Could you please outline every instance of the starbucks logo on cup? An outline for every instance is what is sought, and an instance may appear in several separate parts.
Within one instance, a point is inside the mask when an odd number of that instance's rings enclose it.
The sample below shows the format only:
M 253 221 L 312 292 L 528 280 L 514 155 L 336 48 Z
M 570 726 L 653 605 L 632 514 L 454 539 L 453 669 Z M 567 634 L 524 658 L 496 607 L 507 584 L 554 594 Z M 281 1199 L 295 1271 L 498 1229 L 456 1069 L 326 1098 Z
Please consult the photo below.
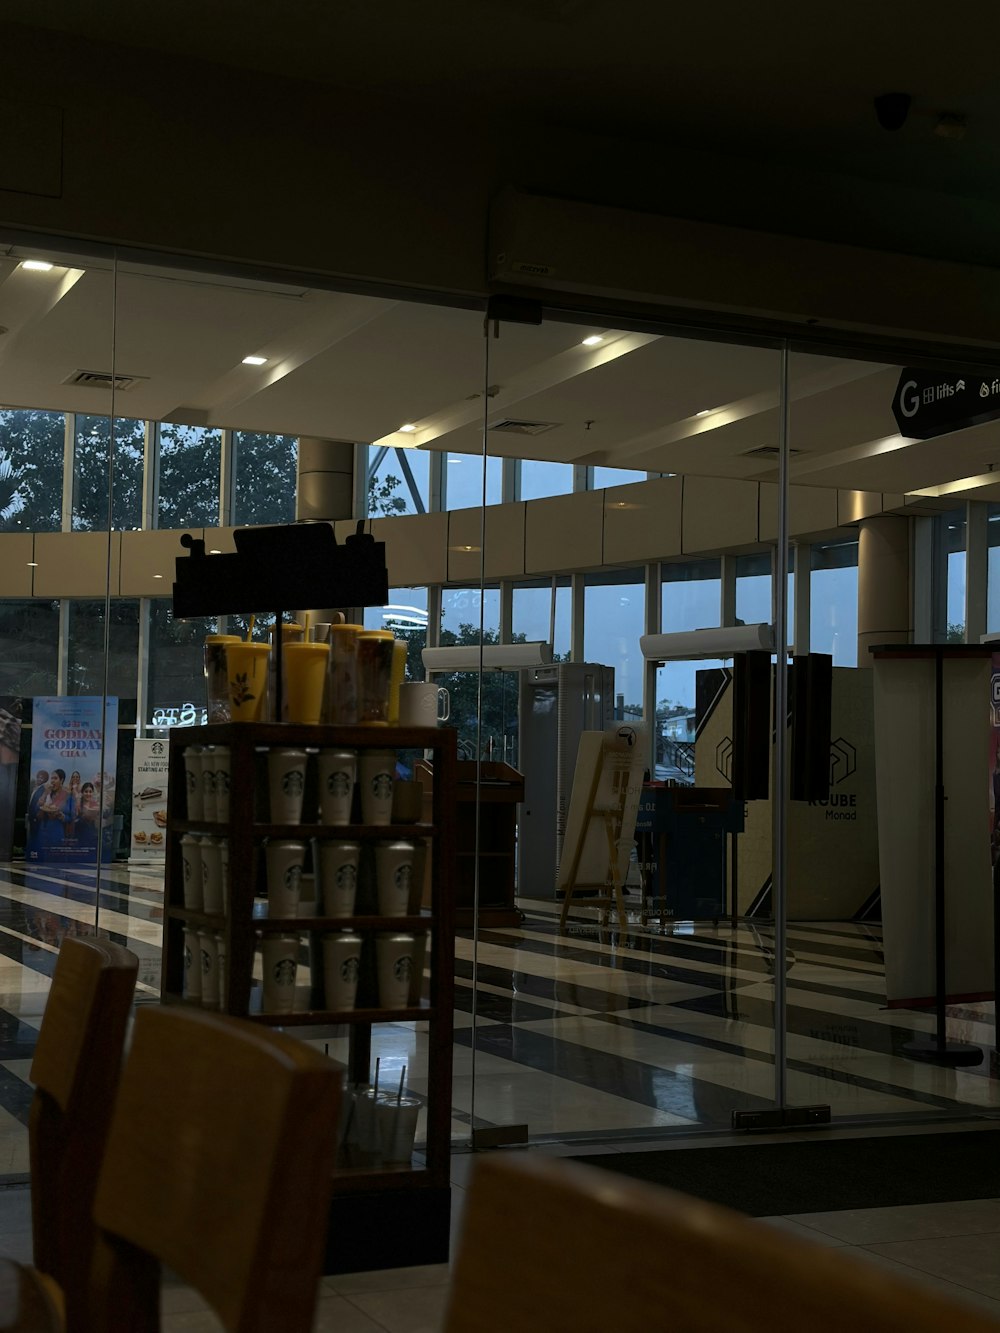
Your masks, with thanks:
M 189 882 L 191 878 L 191 863 L 186 857 L 183 861 L 184 877 L 185 882 Z
M 187 973 L 191 970 L 193 962 L 193 956 L 190 946 L 185 945 L 184 950 L 184 969 Z
M 284 881 L 285 887 L 289 889 L 297 889 L 300 884 L 302 873 L 302 865 L 292 865 L 285 870 Z
M 188 769 L 186 773 L 186 781 L 188 793 L 192 793 L 196 790 L 197 782 L 195 774 L 192 769 Z
M 230 790 L 230 775 L 228 771 L 222 770 L 218 770 L 216 774 L 217 791 L 228 794 Z
M 357 981 L 359 974 L 359 958 L 355 955 L 344 960 L 340 965 L 340 973 L 341 979 L 345 982 L 353 983 Z
M 289 985 L 294 982 L 296 974 L 296 964 L 294 960 L 290 959 L 281 959 L 274 965 L 272 974 L 275 982 L 280 985 Z
M 410 886 L 412 867 L 408 863 L 397 867 L 394 873 L 394 884 L 397 889 L 402 890 L 408 890 Z
M 294 769 L 287 772 L 283 775 L 281 784 L 283 793 L 287 796 L 295 798 L 302 795 L 304 784 L 304 776 L 301 770 Z
M 410 955 L 404 955 L 393 963 L 393 975 L 395 980 L 401 982 L 409 982 L 412 970 L 412 960 Z
M 214 770 L 205 769 L 202 774 L 203 780 L 203 786 L 206 793 L 214 793 L 216 790 L 216 776 Z
M 330 795 L 342 798 L 349 795 L 351 785 L 349 773 L 342 771 L 329 773 L 327 780 L 327 790 Z
M 209 953 L 203 949 L 200 951 L 202 975 L 207 975 L 211 970 L 211 959 Z
M 378 799 L 383 800 L 387 800 L 392 796 L 393 784 L 391 774 L 383 772 L 375 775 L 371 781 L 371 787 L 373 795 Z
M 338 889 L 352 889 L 356 886 L 357 878 L 357 868 L 352 864 L 348 863 L 341 866 L 337 869 L 335 876 L 335 884 Z

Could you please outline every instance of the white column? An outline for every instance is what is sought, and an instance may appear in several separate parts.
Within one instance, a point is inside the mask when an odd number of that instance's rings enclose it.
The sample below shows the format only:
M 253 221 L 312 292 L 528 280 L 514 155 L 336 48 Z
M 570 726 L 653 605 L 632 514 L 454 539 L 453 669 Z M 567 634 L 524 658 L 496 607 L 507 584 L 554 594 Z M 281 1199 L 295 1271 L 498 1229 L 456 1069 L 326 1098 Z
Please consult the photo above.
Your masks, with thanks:
M 869 648 L 881 644 L 910 642 L 912 633 L 910 574 L 911 535 L 909 519 L 903 516 L 881 515 L 861 520 L 859 531 L 858 590 L 858 667 L 872 667 Z

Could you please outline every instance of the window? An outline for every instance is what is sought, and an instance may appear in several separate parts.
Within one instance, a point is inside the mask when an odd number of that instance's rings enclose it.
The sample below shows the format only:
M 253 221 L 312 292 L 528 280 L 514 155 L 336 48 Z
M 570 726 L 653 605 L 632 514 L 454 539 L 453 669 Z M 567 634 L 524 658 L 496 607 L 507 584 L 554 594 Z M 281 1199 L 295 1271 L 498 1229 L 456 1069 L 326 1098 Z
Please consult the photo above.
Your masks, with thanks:
M 1000 504 L 992 503 L 987 506 L 987 540 L 988 544 L 987 589 L 987 633 L 994 633 L 1000 630 Z
M 429 453 L 416 449 L 393 449 L 383 446 L 369 446 L 367 500 L 369 514 L 373 516 L 389 516 L 427 512 L 429 506 Z
M 157 526 L 164 530 L 192 526 L 218 526 L 220 519 L 221 430 L 162 422 L 158 427 L 159 473 Z
M 67 695 L 99 695 L 104 693 L 132 703 L 132 708 L 119 706 L 119 723 L 134 721 L 134 703 L 137 691 L 139 602 L 133 599 L 114 599 L 110 604 L 106 685 L 105 680 L 105 600 L 76 599 L 70 602 L 69 611 Z
M 642 471 L 596 466 L 590 470 L 589 488 L 593 490 L 646 481 L 648 475 L 646 471 Z
M 57 531 L 61 528 L 65 418 L 63 413 L 0 408 L 0 531 Z
M 815 545 L 811 548 L 810 607 L 810 649 L 814 652 L 832 655 L 834 666 L 856 667 L 857 660 L 858 542 L 844 542 Z
M 720 678 L 716 673 L 731 663 L 718 660 L 686 660 L 666 663 L 657 668 L 655 692 L 655 777 L 659 780 L 669 780 L 690 785 L 695 781 L 695 734 L 699 695 L 705 707 Z
M 772 623 L 774 615 L 772 600 L 772 551 L 736 557 L 736 623 L 747 624 Z M 788 571 L 787 617 L 788 640 L 792 640 L 794 620 L 794 551 L 790 549 Z
M 944 567 L 944 620 L 943 633 L 940 628 L 936 637 L 941 641 L 960 643 L 964 642 L 966 625 L 966 534 L 967 524 L 964 512 L 956 510 L 938 516 L 936 522 L 936 558 Z
M 235 477 L 233 523 L 255 525 L 293 523 L 296 517 L 298 441 L 295 436 L 266 434 L 258 432 L 235 432 L 233 438 Z
M 520 482 L 518 499 L 527 500 L 571 493 L 573 489 L 574 470 L 571 464 L 527 460 L 523 460 L 520 469 Z
M 498 588 L 486 588 L 482 594 L 479 588 L 464 588 L 446 588 L 442 590 L 441 644 L 479 644 L 481 614 L 486 644 L 499 642 L 500 597 Z
M 445 458 L 445 498 L 443 507 L 449 510 L 480 506 L 483 502 L 483 456 L 475 454 L 459 455 L 447 454 Z M 502 500 L 502 482 L 503 460 L 495 455 L 485 458 L 486 472 L 486 505 L 499 504 Z
M 398 638 L 405 639 L 408 644 L 406 671 L 406 681 L 422 681 L 425 675 L 422 658 L 422 649 L 426 646 L 428 614 L 427 605 L 427 588 L 390 588 L 389 601 L 385 607 L 369 607 L 364 610 L 364 624 L 366 629 L 389 629 Z
M 551 580 L 539 580 L 515 585 L 512 591 L 512 630 L 515 640 L 520 636 L 530 642 L 549 642 L 552 625 L 553 586 Z M 571 652 L 571 594 L 570 581 L 568 577 L 556 580 L 554 635 L 552 645 L 554 659 L 568 660 Z
M 107 531 L 109 526 L 109 480 L 111 489 L 111 530 L 137 530 L 142 524 L 145 421 L 84 414 L 76 414 L 75 422 L 72 525 L 74 530 Z M 114 467 L 111 473 L 112 440 Z
M 59 602 L 39 599 L 13 600 L 3 599 L 0 603 L 0 640 L 3 644 L 3 652 L 0 656 L 0 695 L 31 696 L 54 695 L 57 691 L 59 616 Z
M 644 631 L 644 572 L 637 569 L 587 575 L 584 582 L 584 657 L 587 662 L 612 666 L 615 672 L 616 717 L 642 717 L 644 664 L 638 641 Z
M 207 720 L 204 674 L 204 639 L 206 634 L 217 632 L 217 621 L 208 619 L 175 619 L 168 599 L 156 599 L 150 602 L 148 688 L 145 723 L 154 728 L 201 724 Z M 224 632 L 240 632 L 235 627 Z
M 661 628 L 664 633 L 684 632 L 704 628 L 718 627 L 721 622 L 721 563 L 717 558 L 665 564 L 661 565 Z

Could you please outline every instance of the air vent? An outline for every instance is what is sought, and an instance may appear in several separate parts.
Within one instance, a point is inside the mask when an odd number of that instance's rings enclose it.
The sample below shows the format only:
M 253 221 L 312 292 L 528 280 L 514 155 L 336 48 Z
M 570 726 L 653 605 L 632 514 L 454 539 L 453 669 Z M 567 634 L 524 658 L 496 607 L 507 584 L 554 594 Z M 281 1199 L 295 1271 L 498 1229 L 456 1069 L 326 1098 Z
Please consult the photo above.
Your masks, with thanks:
M 741 456 L 750 457 L 763 457 L 774 458 L 780 456 L 780 448 L 777 446 L 762 446 L 746 452 Z M 794 448 L 789 448 L 789 455 L 802 454 L 802 450 Z
M 75 386 L 102 389 L 114 389 L 120 392 L 126 391 L 148 378 L 144 376 L 132 376 L 120 374 L 114 375 L 107 372 L 97 372 L 80 370 L 70 375 L 63 383 Z
M 505 419 L 490 426 L 491 431 L 524 436 L 537 436 L 556 428 L 561 423 L 514 419 Z

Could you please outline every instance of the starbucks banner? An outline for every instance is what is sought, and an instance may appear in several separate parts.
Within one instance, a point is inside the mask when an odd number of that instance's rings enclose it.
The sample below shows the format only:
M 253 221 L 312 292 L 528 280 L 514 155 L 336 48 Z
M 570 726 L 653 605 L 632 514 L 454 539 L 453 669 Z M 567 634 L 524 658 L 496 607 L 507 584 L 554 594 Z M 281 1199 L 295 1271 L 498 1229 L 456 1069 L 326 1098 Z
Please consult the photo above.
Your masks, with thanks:
M 33 700 L 31 763 L 32 785 L 27 806 L 26 860 L 30 863 L 96 863 L 99 847 L 104 861 L 112 859 L 116 768 L 118 699 L 111 696 L 39 697 Z
M 148 862 L 162 862 L 165 854 L 165 832 L 167 824 L 167 800 L 169 757 L 168 743 L 164 740 L 140 738 L 134 742 L 133 757 L 131 844 L 129 859 L 131 863 Z

